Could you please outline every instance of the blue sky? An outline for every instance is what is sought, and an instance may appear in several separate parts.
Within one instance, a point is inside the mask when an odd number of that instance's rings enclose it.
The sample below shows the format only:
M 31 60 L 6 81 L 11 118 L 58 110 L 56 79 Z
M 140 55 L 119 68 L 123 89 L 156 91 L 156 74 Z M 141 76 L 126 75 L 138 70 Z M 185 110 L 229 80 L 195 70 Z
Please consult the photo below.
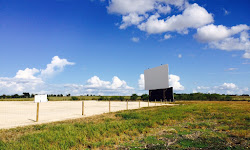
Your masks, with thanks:
M 82 95 L 86 94 L 107 95 L 129 95 L 133 93 L 147 93 L 143 90 L 143 70 L 163 64 L 169 64 L 170 82 L 177 93 L 184 93 L 201 92 L 233 94 L 250 94 L 250 52 L 249 31 L 250 27 L 249 12 L 250 4 L 249 0 L 167 0 L 87 0 L 0 0 L 0 90 L 0 94 L 12 94 L 25 92 L 36 93 L 46 93 Z

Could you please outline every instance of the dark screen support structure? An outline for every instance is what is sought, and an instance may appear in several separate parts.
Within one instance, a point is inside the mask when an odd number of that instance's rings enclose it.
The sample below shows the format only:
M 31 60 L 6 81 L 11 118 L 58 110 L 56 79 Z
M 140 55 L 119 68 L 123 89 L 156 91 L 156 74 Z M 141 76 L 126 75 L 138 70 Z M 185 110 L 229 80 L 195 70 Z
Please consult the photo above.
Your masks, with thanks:
M 155 100 L 159 101 L 163 100 L 164 101 L 174 102 L 174 100 L 173 87 L 171 87 L 169 88 L 163 89 L 149 90 L 149 100 L 151 101 L 155 101 Z

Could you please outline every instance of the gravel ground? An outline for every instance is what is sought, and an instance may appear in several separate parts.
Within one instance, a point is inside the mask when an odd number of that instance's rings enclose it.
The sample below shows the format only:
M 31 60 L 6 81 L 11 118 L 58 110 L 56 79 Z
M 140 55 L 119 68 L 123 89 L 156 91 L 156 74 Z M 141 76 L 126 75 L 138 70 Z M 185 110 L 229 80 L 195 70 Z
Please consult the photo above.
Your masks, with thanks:
M 11 128 L 20 126 L 31 125 L 39 124 L 70 119 L 77 118 L 86 117 L 109 112 L 109 101 L 102 102 L 104 101 L 84 101 L 84 116 L 82 116 L 82 101 L 51 101 L 44 103 L 39 103 L 39 120 L 40 121 L 36 122 L 36 118 L 37 104 L 31 101 L 0 101 L 0 129 L 6 128 Z M 127 110 L 127 102 L 118 102 L 114 101 L 116 102 L 111 102 L 111 112 L 122 110 Z M 129 102 L 128 109 L 139 109 L 139 102 Z M 148 102 L 140 102 L 141 107 L 148 107 Z M 155 106 L 155 103 L 150 103 L 150 107 Z M 156 106 L 160 106 L 160 103 L 157 103 Z M 175 105 L 173 104 L 162 104 L 165 105 Z

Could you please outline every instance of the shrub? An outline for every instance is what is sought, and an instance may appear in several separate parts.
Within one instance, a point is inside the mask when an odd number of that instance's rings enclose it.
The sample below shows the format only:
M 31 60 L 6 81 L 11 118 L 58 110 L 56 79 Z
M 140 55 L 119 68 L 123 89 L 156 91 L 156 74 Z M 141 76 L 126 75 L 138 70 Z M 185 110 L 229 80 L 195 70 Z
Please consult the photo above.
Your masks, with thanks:
M 124 96 L 119 96 L 119 100 L 123 101 L 125 98 Z
M 97 99 L 99 100 L 109 100 L 109 98 L 105 96 L 102 96 Z
M 149 95 L 147 94 L 143 94 L 142 96 L 141 94 L 141 99 L 144 100 L 148 100 L 149 99 Z
M 132 100 L 136 100 L 138 97 L 138 95 L 136 94 L 132 94 L 130 98 Z
M 73 97 L 72 95 L 71 100 L 79 100 L 78 97 L 74 96 Z

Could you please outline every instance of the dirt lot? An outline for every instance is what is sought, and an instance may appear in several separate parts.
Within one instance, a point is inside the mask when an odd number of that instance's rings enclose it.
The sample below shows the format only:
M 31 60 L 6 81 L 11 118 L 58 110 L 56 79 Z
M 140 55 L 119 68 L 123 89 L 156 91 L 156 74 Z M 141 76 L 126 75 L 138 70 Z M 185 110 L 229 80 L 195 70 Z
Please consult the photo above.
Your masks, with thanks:
M 40 103 L 39 116 L 39 122 L 35 122 L 36 116 L 37 104 L 31 101 L 0 101 L 0 129 L 5 128 L 11 128 L 19 126 L 31 125 L 44 123 L 65 120 L 70 119 L 90 116 L 109 112 L 109 102 L 89 101 L 84 101 L 84 116 L 82 116 L 82 101 L 52 101 L 45 103 Z M 126 110 L 127 106 L 126 107 L 127 102 L 111 102 L 111 112 L 122 110 Z M 139 109 L 139 102 L 129 102 L 128 109 Z M 149 103 L 145 102 L 141 102 L 141 107 L 147 107 Z M 150 106 L 155 106 L 155 103 L 150 103 Z M 157 106 L 160 106 L 160 103 L 157 103 Z M 169 105 L 171 104 L 166 104 Z

